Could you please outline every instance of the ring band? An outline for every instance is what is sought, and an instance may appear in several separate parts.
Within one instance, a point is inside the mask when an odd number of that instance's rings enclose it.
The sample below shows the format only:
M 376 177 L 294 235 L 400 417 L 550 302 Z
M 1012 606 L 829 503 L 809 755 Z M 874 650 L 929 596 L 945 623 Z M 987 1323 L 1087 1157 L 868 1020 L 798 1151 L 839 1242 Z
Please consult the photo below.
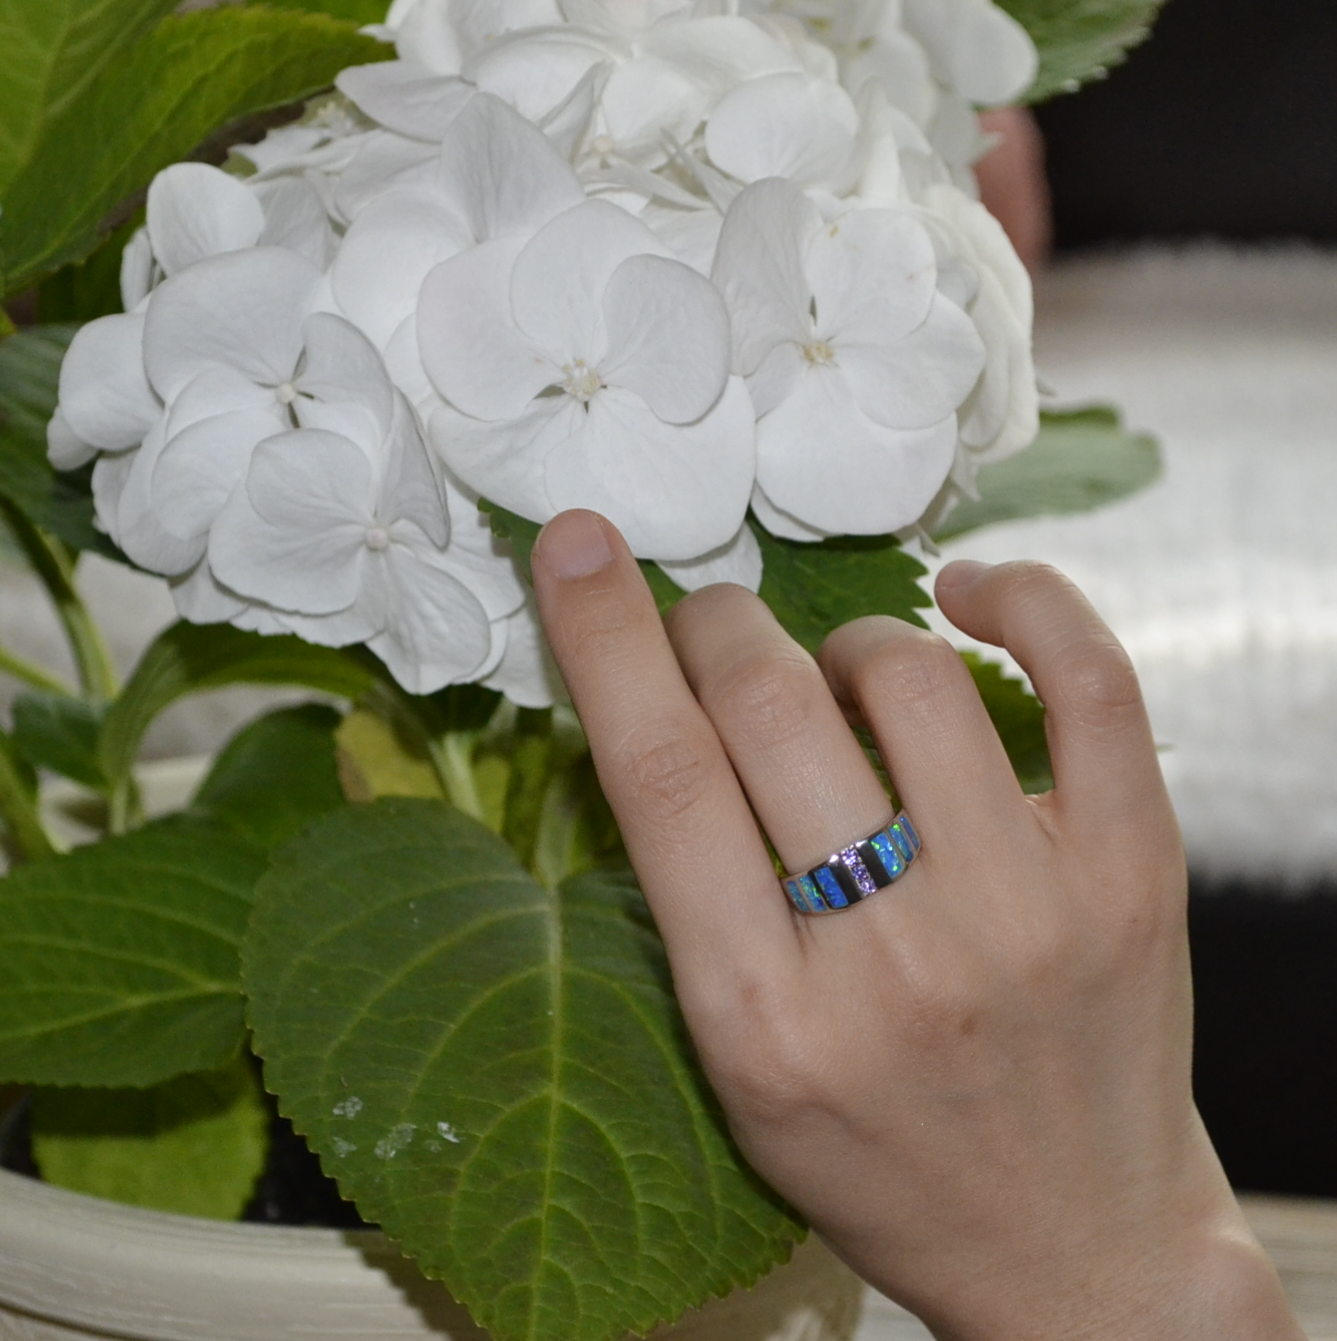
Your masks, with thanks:
M 921 849 L 921 842 L 907 815 L 902 811 L 889 824 L 866 839 L 836 852 L 824 862 L 806 872 L 785 876 L 781 882 L 787 896 L 798 911 L 805 914 L 818 914 L 839 911 L 863 900 L 900 877 L 915 859 Z

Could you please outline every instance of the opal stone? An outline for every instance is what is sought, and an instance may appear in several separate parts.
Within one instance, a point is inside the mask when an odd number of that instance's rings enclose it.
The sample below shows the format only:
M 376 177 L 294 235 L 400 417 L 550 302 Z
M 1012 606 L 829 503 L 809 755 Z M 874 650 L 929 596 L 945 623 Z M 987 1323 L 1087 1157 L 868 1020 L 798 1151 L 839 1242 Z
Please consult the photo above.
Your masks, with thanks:
M 814 869 L 812 873 L 820 890 L 828 905 L 832 908 L 842 908 L 848 906 L 849 901 L 833 872 L 827 866 L 823 865 Z
M 893 843 L 888 832 L 884 831 L 873 836 L 870 841 L 890 877 L 895 880 L 905 869 L 905 861 Z

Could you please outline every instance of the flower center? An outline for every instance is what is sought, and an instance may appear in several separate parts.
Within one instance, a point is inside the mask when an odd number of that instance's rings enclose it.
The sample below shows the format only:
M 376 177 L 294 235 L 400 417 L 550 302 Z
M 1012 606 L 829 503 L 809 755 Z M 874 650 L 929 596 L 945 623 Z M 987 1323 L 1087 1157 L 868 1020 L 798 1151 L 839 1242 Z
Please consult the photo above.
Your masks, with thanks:
M 368 549 L 377 552 L 386 550 L 390 542 L 389 536 L 386 530 L 380 527 L 371 527 L 365 533 L 364 540 Z
M 825 340 L 818 340 L 804 346 L 803 353 L 810 363 L 819 366 L 824 366 L 833 362 L 836 353 Z
M 574 363 L 562 366 L 565 376 L 561 385 L 563 390 L 581 402 L 588 402 L 603 385 L 597 369 L 589 365 L 582 359 L 576 359 Z
M 282 405 L 291 405 L 298 397 L 299 393 L 291 381 L 286 381 L 276 387 L 276 397 Z

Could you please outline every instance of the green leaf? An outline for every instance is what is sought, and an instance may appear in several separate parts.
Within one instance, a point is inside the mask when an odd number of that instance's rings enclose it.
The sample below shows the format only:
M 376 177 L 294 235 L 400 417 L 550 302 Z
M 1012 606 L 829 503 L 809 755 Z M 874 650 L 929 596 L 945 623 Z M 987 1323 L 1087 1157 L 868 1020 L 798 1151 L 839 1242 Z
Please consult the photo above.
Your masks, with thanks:
M 753 522 L 753 529 L 761 546 L 764 566 L 760 593 L 782 625 L 802 646 L 815 653 L 827 635 L 842 623 L 871 614 L 891 615 L 922 627 L 925 623 L 916 611 L 933 603 L 918 581 L 928 571 L 899 545 L 894 537 L 840 537 L 816 545 L 777 539 Z
M 350 810 L 315 826 L 279 851 L 261 885 L 244 958 L 251 1021 L 270 1087 L 342 1186 L 432 1276 L 438 1276 L 498 1341 L 603 1341 L 637 1334 L 771 1268 L 802 1231 L 786 1209 L 741 1162 L 696 1063 L 674 1000 L 664 952 L 630 874 L 594 870 L 546 890 L 527 874 L 496 834 L 443 803 L 397 798 Z
M 184 817 L 169 817 L 133 833 L 23 867 L 0 883 L 0 1079 L 33 1084 L 143 1086 L 186 1072 L 220 1067 L 237 1052 L 243 1037 L 243 1006 L 239 977 L 239 947 L 265 854 L 222 826 Z
M 1090 79 L 1103 77 L 1109 68 L 1122 62 L 1128 50 L 1147 38 L 1163 0 L 998 0 L 1000 6 L 1027 28 L 1040 53 L 1040 71 L 1025 100 L 1039 102 L 1059 92 L 1069 92 Z
M 314 646 L 290 635 L 262 636 L 223 624 L 201 625 L 180 622 L 164 632 L 144 654 L 104 721 L 99 753 L 105 774 L 113 782 L 128 777 L 144 734 L 158 713 L 189 693 L 241 683 L 302 686 L 353 700 L 372 687 L 374 676 L 356 658 L 341 651 Z
M 106 790 L 107 781 L 99 765 L 98 740 L 104 711 L 72 696 L 30 690 L 15 698 L 12 710 L 13 719 L 12 738 L 15 745 L 31 764 L 53 771 L 95 790 Z
M 334 709 L 317 703 L 272 712 L 239 731 L 224 749 L 191 803 L 191 811 L 235 829 L 246 840 L 266 850 L 287 840 L 313 820 L 345 804 L 336 766 L 335 733 L 341 717 Z
M 171 11 L 176 0 L 0 0 L 0 114 L 0 199 L 15 176 L 33 161 L 64 109 L 78 104 L 152 24 Z
M 112 231 L 89 257 L 63 267 L 48 278 L 40 287 L 38 294 L 38 316 L 41 323 L 84 322 L 122 311 L 120 276 L 122 256 L 126 244 L 144 222 L 144 211 L 139 209 L 131 219 Z
M 330 84 L 341 68 L 393 56 L 393 48 L 357 33 L 355 25 L 320 14 L 229 6 L 165 18 L 96 78 L 66 89 L 49 105 L 38 140 L 30 142 L 3 196 L 0 238 L 8 271 L 5 285 L 11 293 L 93 250 L 114 209 L 146 186 L 157 170 L 187 156 L 209 136 L 236 119 L 307 98 Z
M 1158 445 L 1152 437 L 1130 433 L 1123 428 L 1118 411 L 1105 405 L 1043 415 L 1037 441 L 1019 455 L 982 467 L 977 481 L 981 499 L 960 502 L 933 537 L 940 542 L 992 523 L 1042 515 L 1065 515 L 1093 510 L 1143 489 L 1158 477 L 1162 468 Z
M 1044 725 L 1044 707 L 1021 681 L 1004 675 L 1000 666 L 973 653 L 966 652 L 962 654 L 1023 790 L 1029 794 L 1051 790 L 1054 785 Z
M 388 6 L 387 0 L 267 0 L 272 7 L 295 9 L 327 14 L 333 17 L 350 21 L 362 25 L 383 23 L 386 17 Z
M 240 1057 L 223 1070 L 183 1076 L 149 1089 L 39 1088 L 34 1095 L 31 1113 L 33 1157 L 45 1182 L 88 1195 L 167 1212 L 226 1220 L 239 1219 L 266 1160 L 268 1115 L 251 1065 Z
M 0 494 L 12 501 L 33 523 L 76 549 L 91 549 L 115 558 L 122 557 L 106 536 L 95 528 L 89 466 L 78 472 L 58 474 L 47 461 L 46 425 L 55 409 L 60 362 L 78 326 L 69 323 L 32 327 L 0 342 Z

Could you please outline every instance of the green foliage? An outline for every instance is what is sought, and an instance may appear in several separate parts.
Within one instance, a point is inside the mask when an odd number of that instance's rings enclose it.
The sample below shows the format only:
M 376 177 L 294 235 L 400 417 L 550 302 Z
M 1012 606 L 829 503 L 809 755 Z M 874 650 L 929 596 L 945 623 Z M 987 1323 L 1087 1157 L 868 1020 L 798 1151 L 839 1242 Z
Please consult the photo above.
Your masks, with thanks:
M 121 261 L 125 245 L 144 222 L 144 210 L 138 210 L 130 220 L 113 230 L 87 258 L 63 267 L 41 284 L 38 294 L 38 320 L 43 323 L 84 322 L 122 311 L 120 284 Z
M 312 820 L 344 804 L 336 763 L 335 736 L 341 716 L 325 705 L 309 704 L 270 713 L 237 733 L 220 755 L 191 803 L 191 812 L 217 820 L 260 848 L 268 849 L 291 838 Z
M 966 651 L 962 657 L 968 667 L 1023 790 L 1029 794 L 1051 790 L 1054 785 L 1044 725 L 1044 707 L 1021 681 L 1004 675 L 1001 666 Z
M 231 6 L 165 17 L 172 0 L 63 0 L 0 0 L 0 86 L 6 87 L 3 116 L 12 123 L 4 157 L 0 157 L 0 244 L 6 269 L 5 292 L 14 292 L 93 250 L 114 209 L 145 187 L 156 171 L 190 154 L 203 140 L 236 119 L 300 100 L 329 85 L 340 68 L 392 56 L 392 49 L 359 34 L 353 24 L 316 13 Z M 46 72 L 37 80 L 23 75 L 26 96 L 11 96 L 9 81 L 26 61 Z M 65 24 L 36 23 L 33 17 L 53 8 L 66 16 Z
M 243 1019 L 238 956 L 255 885 L 266 856 L 224 827 L 185 817 L 171 817 L 130 834 L 23 867 L 0 884 L 0 1079 L 22 1083 L 136 1086 L 153 1084 L 184 1072 L 217 1068 L 241 1047 Z
M 1033 445 L 1016 456 L 983 467 L 977 480 L 981 499 L 959 503 L 934 535 L 941 542 L 986 525 L 1040 515 L 1064 515 L 1090 511 L 1143 489 L 1157 478 L 1162 470 L 1158 444 L 1149 436 L 1132 434 L 1123 428 L 1119 413 L 1108 405 L 1042 415 L 1041 430 Z
M 321 13 L 362 25 L 383 23 L 388 9 L 387 0 L 267 0 L 272 7 L 294 9 Z
M 594 870 L 547 890 L 526 873 L 501 838 L 440 802 L 396 798 L 339 813 L 279 850 L 260 886 L 244 959 L 255 1044 L 283 1107 L 359 1207 L 449 1288 L 499 1341 L 600 1341 L 638 1333 L 735 1284 L 750 1282 L 784 1256 L 801 1229 L 737 1156 L 694 1058 L 674 1000 L 664 952 L 629 874 Z
M 15 746 L 31 764 L 51 770 L 95 790 L 105 790 L 107 784 L 99 763 L 98 741 L 104 710 L 72 696 L 31 690 L 15 699 L 12 709 L 13 721 L 12 736 Z
M 1026 99 L 1037 103 L 1059 92 L 1073 91 L 1085 81 L 1102 77 L 1109 68 L 1122 62 L 1128 50 L 1146 38 L 1163 0 L 998 0 L 998 4 L 1026 27 L 1040 52 L 1040 72 Z
M 95 528 L 90 483 L 91 467 L 72 474 L 57 474 L 47 460 L 46 426 L 56 405 L 60 362 L 77 327 L 70 323 L 29 328 L 0 342 L 0 495 L 10 500 L 31 522 L 76 549 L 92 549 L 117 558 L 116 548 Z
M 347 653 L 308 644 L 291 635 L 262 637 L 225 624 L 197 625 L 181 622 L 166 630 L 147 650 L 105 719 L 99 749 L 103 771 L 114 782 L 127 778 L 144 734 L 158 714 L 182 697 L 194 692 L 241 683 L 303 686 L 353 700 L 373 686 L 374 675 Z
M 250 1063 L 240 1057 L 225 1069 L 180 1077 L 149 1089 L 41 1088 L 34 1094 L 31 1121 L 34 1160 L 45 1182 L 86 1194 L 157 1210 L 226 1220 L 239 1218 L 263 1167 L 267 1151 L 267 1111 Z

